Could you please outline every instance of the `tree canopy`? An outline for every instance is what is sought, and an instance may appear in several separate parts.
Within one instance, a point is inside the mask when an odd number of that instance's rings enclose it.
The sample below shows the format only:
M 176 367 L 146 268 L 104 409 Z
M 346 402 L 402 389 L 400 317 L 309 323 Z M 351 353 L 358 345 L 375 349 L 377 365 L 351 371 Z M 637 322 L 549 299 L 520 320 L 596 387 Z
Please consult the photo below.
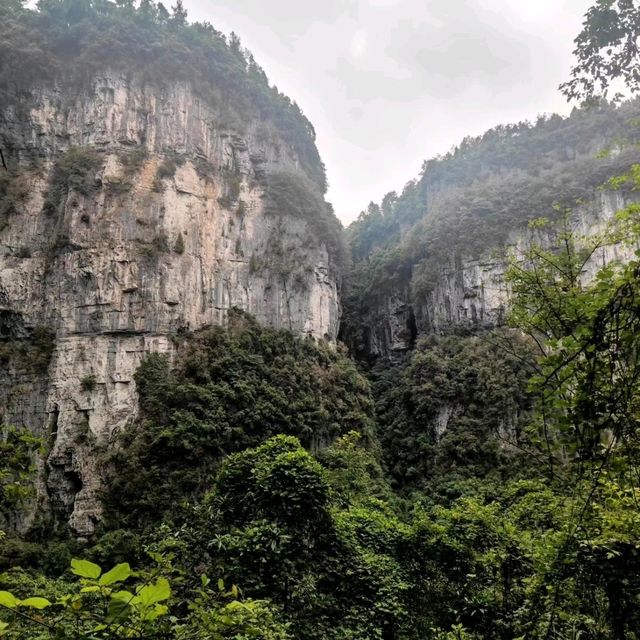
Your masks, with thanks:
M 180 0 L 169 10 L 160 2 L 144 0 L 137 5 L 133 2 L 102 0 L 39 0 L 35 9 L 28 8 L 22 0 L 4 0 L 0 5 L 0 99 L 5 103 L 16 99 L 17 94 L 47 83 L 87 83 L 98 73 L 109 69 L 138 74 L 145 81 L 163 85 L 169 80 L 190 83 L 195 90 L 232 118 L 234 126 L 240 127 L 254 116 L 272 122 L 282 137 L 295 151 L 304 170 L 322 193 L 326 191 L 325 171 L 315 144 L 315 131 L 297 104 L 269 84 L 266 74 L 233 33 L 229 39 L 207 22 L 188 23 L 186 10 Z

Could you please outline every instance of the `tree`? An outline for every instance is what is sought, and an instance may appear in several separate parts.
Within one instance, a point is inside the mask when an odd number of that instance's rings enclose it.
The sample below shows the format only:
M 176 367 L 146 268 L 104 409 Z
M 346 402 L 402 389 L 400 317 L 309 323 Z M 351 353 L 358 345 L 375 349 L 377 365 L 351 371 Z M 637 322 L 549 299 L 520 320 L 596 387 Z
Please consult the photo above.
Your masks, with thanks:
M 640 52 L 638 40 L 640 36 L 640 7 L 637 0 L 598 0 L 586 13 L 582 31 L 575 40 L 576 48 L 574 52 L 577 62 L 571 72 L 571 79 L 560 86 L 561 90 L 569 100 L 593 101 L 603 96 L 607 96 L 610 86 L 618 80 L 622 81 L 633 94 L 640 89 Z
M 175 5 L 172 8 L 172 13 L 171 20 L 173 24 L 179 26 L 183 26 L 187 24 L 187 12 L 183 5 L 182 0 L 177 0 Z
M 348 638 L 367 640 L 398 637 L 398 631 L 408 616 L 405 598 L 408 587 L 403 578 L 403 569 L 397 557 L 408 530 L 395 516 L 391 508 L 380 500 L 360 495 L 368 484 L 370 494 L 380 491 L 376 462 L 358 448 L 357 434 L 350 434 L 322 455 L 330 470 L 325 468 L 292 437 L 276 436 L 259 447 L 230 456 L 222 466 L 213 489 L 206 499 L 202 532 L 193 537 L 200 543 L 214 537 L 207 549 L 216 549 L 226 575 L 243 586 L 245 594 L 260 598 L 268 597 L 281 607 L 291 621 L 296 638 L 341 640 Z M 359 504 L 353 507 L 349 502 L 354 497 Z
M 560 227 L 547 235 L 548 249 L 534 242 L 522 260 L 514 260 L 507 276 L 515 295 L 510 321 L 531 335 L 540 347 L 539 372 L 530 382 L 539 396 L 544 440 L 551 446 L 550 439 L 556 439 L 563 449 L 562 454 L 591 469 L 609 467 L 613 457 L 625 456 L 634 469 L 639 463 L 640 444 L 637 417 L 640 410 L 640 308 L 636 302 L 640 297 L 640 269 L 635 259 L 625 264 L 610 263 L 598 271 L 591 282 L 585 276 L 587 266 L 602 245 L 625 241 L 632 248 L 639 239 L 638 206 L 632 205 L 618 216 L 618 224 L 596 238 L 581 238 L 572 230 L 568 213 Z M 533 225 L 538 228 L 546 228 L 545 221 Z
M 41 450 L 42 441 L 25 430 L 12 427 L 2 427 L 0 446 L 0 513 L 7 518 L 11 516 L 12 512 L 31 495 L 32 491 L 31 479 L 35 469 L 34 463 L 36 454 Z
M 614 244 L 634 251 L 640 240 L 640 207 L 634 203 L 618 214 L 615 222 L 598 237 L 582 238 L 573 230 L 569 212 L 555 228 L 546 221 L 535 222 L 532 232 L 545 238 L 545 242 L 533 242 L 523 256 L 514 258 L 507 277 L 515 296 L 510 321 L 528 333 L 539 345 L 538 374 L 531 379 L 531 387 L 538 397 L 538 439 L 547 453 L 552 476 L 562 482 L 563 491 L 572 495 L 572 506 L 557 537 L 541 550 L 545 560 L 529 598 L 533 602 L 547 593 L 549 597 L 544 624 L 537 617 L 535 637 L 550 634 L 563 626 L 563 621 L 573 618 L 578 629 L 607 628 L 607 637 L 624 640 L 635 624 L 633 602 L 640 590 L 636 577 L 640 555 L 639 530 L 640 404 L 640 267 L 637 259 L 605 265 L 590 278 L 588 274 L 601 247 Z M 639 185 L 640 167 L 636 167 L 628 174 L 610 182 L 609 186 Z M 579 611 L 570 601 L 580 602 Z

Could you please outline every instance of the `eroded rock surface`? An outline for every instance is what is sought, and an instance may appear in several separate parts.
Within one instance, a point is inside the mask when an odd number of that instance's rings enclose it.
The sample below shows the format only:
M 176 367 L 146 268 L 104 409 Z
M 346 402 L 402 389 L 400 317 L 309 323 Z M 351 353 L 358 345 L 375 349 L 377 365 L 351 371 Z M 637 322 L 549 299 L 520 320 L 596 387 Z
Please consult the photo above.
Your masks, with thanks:
M 50 451 L 40 479 L 41 510 L 69 523 L 75 535 L 90 535 L 101 515 L 98 494 L 101 483 L 98 455 L 113 444 L 115 435 L 135 414 L 137 402 L 133 373 L 147 351 L 173 353 L 173 334 L 225 322 L 227 312 L 235 306 L 251 313 L 262 323 L 331 341 L 336 339 L 339 317 L 338 287 L 330 255 L 304 219 L 264 213 L 264 180 L 270 170 L 297 170 L 297 157 L 267 122 L 245 122 L 241 130 L 196 95 L 187 85 L 175 84 L 159 89 L 127 77 L 108 73 L 94 80 L 92 88 L 76 92 L 66 88 L 43 90 L 0 109 L 0 133 L 14 171 L 16 206 L 0 228 L 0 334 L 5 346 L 31 340 L 38 331 L 48 330 L 53 344 L 49 357 L 28 367 L 21 363 L 18 348 L 5 358 L 0 378 L 0 422 L 27 426 L 50 442 Z M 97 159 L 85 186 L 63 190 L 61 201 L 50 203 L 56 163 L 67 149 L 95 151 Z
M 479 258 L 452 251 L 448 260 L 439 265 L 434 285 L 429 293 L 422 297 L 413 295 L 410 280 L 390 292 L 374 310 L 370 318 L 364 318 L 368 329 L 367 346 L 369 355 L 387 357 L 403 353 L 412 348 L 417 336 L 459 329 L 489 329 L 505 323 L 510 293 L 505 277 L 509 256 L 522 256 L 532 241 L 548 246 L 549 242 L 540 231 L 522 228 L 513 230 L 504 246 L 490 247 Z M 618 211 L 630 202 L 629 197 L 624 197 L 618 192 L 601 191 L 594 202 L 577 207 L 572 215 L 571 222 L 578 236 L 594 236 L 602 232 Z M 634 247 L 613 244 L 600 247 L 585 266 L 583 280 L 588 282 L 602 266 L 614 261 L 628 261 L 634 258 Z

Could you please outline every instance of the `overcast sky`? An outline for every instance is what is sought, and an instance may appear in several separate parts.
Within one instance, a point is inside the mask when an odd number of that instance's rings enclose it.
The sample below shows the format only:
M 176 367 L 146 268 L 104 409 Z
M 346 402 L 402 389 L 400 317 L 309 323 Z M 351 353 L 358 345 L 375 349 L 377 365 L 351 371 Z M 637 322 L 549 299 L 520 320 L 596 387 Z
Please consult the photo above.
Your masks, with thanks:
M 276 86 L 297 102 L 316 128 L 319 150 L 328 170 L 329 198 L 342 221 L 347 225 L 371 200 L 379 201 L 388 190 L 400 191 L 405 183 L 418 175 L 423 160 L 447 151 L 467 134 L 478 134 L 497 124 L 535 118 L 538 114 L 553 111 L 566 113 L 569 108 L 556 87 L 568 77 L 574 40 L 591 0 L 184 0 L 191 20 L 207 20 L 224 33 L 236 32 Z

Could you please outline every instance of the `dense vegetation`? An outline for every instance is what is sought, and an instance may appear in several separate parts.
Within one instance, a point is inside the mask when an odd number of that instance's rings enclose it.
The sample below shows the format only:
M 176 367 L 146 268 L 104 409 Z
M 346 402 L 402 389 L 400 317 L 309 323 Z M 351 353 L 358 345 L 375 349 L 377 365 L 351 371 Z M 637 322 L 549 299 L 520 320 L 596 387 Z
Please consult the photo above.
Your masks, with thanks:
M 228 39 L 208 23 L 188 23 L 180 0 L 169 12 L 162 3 L 145 0 L 136 6 L 132 0 L 113 2 L 109 0 L 39 0 L 36 11 L 26 7 L 23 0 L 1 0 L 0 9 L 0 98 L 4 104 L 19 92 L 28 90 L 39 84 L 54 82 L 85 83 L 107 68 L 140 74 L 147 82 L 163 84 L 167 78 L 188 82 L 220 111 L 232 126 L 239 128 L 256 116 L 273 124 L 282 138 L 295 149 L 303 168 L 323 194 L 326 189 L 325 171 L 316 147 L 313 127 L 297 105 L 269 84 L 266 74 L 234 34 Z
M 238 311 L 232 314 L 228 329 L 214 328 L 181 340 L 180 355 L 173 369 L 165 356 L 154 354 L 145 359 L 135 376 L 140 396 L 141 418 L 123 434 L 122 449 L 108 463 L 112 480 L 109 499 L 116 520 L 124 524 L 156 522 L 183 500 L 204 493 L 214 470 L 225 456 L 255 445 L 276 434 L 297 436 L 306 447 L 316 451 L 348 431 L 355 430 L 370 438 L 373 434 L 373 404 L 367 382 L 344 354 L 311 339 L 301 340 L 291 332 L 262 328 L 251 318 Z
M 221 639 L 451 639 L 574 638 L 636 640 L 639 626 L 640 568 L 639 453 L 637 424 L 640 370 L 637 262 L 605 266 L 590 285 L 579 281 L 585 262 L 596 247 L 614 240 L 634 246 L 640 237 L 639 208 L 631 205 L 590 247 L 564 226 L 549 228 L 564 249 L 550 252 L 533 244 L 524 262 L 514 262 L 509 277 L 516 293 L 510 321 L 532 339 L 508 332 L 434 338 L 421 342 L 406 364 L 373 374 L 378 438 L 382 441 L 382 460 L 375 444 L 369 386 L 343 354 L 286 332 L 262 328 L 240 313 L 229 327 L 185 338 L 174 367 L 158 356 L 148 357 L 137 373 L 143 417 L 125 433 L 118 457 L 110 461 L 117 473 L 108 490 L 120 516 L 101 537 L 83 549 L 66 542 L 67 554 L 82 552 L 65 572 L 61 548 L 41 547 L 39 569 L 35 572 L 24 559 L 1 576 L 6 637 Z M 11 479 L 16 460 L 4 459 L 4 476 Z M 617 183 L 637 182 L 640 167 Z
M 372 432 L 372 407 L 368 387 L 344 355 L 285 332 L 261 328 L 240 314 L 228 331 L 217 329 L 186 339 L 174 368 L 158 356 L 148 358 L 137 373 L 143 416 L 125 435 L 110 492 L 123 517 L 82 553 L 89 560 L 74 560 L 68 573 L 50 545 L 41 548 L 37 573 L 25 561 L 3 573 L 1 599 L 8 638 L 152 638 L 375 639 L 569 637 L 635 639 L 640 591 L 640 531 L 637 430 L 637 264 L 606 267 L 588 288 L 577 280 L 586 256 L 568 235 L 563 253 L 552 255 L 532 246 L 529 266 L 515 263 L 511 277 L 518 295 L 511 319 L 540 344 L 537 360 L 526 342 L 507 333 L 439 338 L 421 343 L 409 362 L 376 378 L 378 431 L 394 481 L 414 490 L 410 497 L 395 495 L 379 459 Z M 611 233 L 635 243 L 640 233 L 636 207 L 629 209 Z M 3 477 L 20 478 L 24 457 L 3 458 Z M 521 434 L 510 432 L 505 420 L 515 411 L 529 411 Z M 445 429 L 438 429 L 438 412 L 454 406 Z M 527 454 L 521 457 L 500 441 L 505 434 Z M 529 393 L 523 386 L 529 367 L 535 370 Z M 365 441 L 349 429 L 369 431 Z M 68 542 L 66 557 L 79 550 Z
M 525 458 L 517 461 L 517 454 L 526 444 L 526 434 L 520 432 L 532 408 L 532 399 L 528 391 L 528 381 L 534 370 L 535 362 L 533 348 L 516 334 L 495 331 L 469 336 L 450 335 L 445 337 L 431 336 L 420 341 L 407 360 L 399 364 L 378 363 L 371 372 L 378 422 L 385 427 L 379 433 L 384 459 L 395 487 L 405 489 L 418 487 L 435 495 L 449 485 L 473 478 L 486 482 L 504 480 L 524 471 Z

